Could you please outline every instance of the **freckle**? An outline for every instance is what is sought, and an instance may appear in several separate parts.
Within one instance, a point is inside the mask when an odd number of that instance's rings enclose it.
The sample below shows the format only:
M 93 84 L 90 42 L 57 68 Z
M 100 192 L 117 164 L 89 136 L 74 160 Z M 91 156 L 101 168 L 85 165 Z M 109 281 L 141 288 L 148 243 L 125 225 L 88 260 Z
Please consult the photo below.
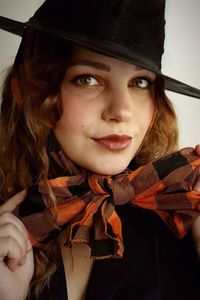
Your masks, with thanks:
M 84 125 L 81 125 L 81 128 L 84 128 Z

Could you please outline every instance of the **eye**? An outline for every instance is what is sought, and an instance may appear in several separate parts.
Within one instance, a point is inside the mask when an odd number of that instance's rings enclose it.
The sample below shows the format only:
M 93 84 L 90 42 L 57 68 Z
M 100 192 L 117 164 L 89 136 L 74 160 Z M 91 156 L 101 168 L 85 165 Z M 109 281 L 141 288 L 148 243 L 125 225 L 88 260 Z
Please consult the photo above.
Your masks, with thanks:
M 152 84 L 150 80 L 151 79 L 145 78 L 139 77 L 141 78 L 137 78 L 133 79 L 130 85 L 130 86 L 134 87 L 138 87 L 139 88 L 144 89 L 148 88 L 150 84 Z
M 81 76 L 77 76 L 75 79 L 74 78 L 72 82 L 76 83 L 77 85 L 84 86 L 93 86 L 100 85 L 96 78 L 94 76 L 88 75 L 79 75 Z

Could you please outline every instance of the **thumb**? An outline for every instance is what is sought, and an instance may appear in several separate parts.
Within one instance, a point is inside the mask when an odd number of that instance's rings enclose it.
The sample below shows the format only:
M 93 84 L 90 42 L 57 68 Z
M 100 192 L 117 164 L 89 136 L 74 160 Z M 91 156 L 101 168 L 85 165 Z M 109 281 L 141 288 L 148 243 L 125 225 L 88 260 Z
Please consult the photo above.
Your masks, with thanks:
M 0 207 L 0 214 L 7 212 L 13 212 L 18 205 L 25 199 L 27 194 L 27 190 L 24 190 L 20 192 L 15 195 L 8 200 L 2 205 Z
M 196 181 L 194 186 L 193 189 L 195 191 L 200 192 L 200 176 L 197 181 Z
M 200 157 L 200 144 L 199 144 L 195 146 L 195 151 L 196 155 L 199 155 Z

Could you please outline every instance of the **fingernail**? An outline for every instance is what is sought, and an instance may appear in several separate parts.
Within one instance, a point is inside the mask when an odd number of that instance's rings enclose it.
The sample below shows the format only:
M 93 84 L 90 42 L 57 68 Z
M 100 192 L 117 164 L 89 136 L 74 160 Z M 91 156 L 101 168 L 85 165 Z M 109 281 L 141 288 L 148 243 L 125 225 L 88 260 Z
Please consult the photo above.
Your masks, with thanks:
M 19 194 L 23 194 L 22 195 L 27 193 L 27 189 L 25 189 L 21 191 L 20 190 Z

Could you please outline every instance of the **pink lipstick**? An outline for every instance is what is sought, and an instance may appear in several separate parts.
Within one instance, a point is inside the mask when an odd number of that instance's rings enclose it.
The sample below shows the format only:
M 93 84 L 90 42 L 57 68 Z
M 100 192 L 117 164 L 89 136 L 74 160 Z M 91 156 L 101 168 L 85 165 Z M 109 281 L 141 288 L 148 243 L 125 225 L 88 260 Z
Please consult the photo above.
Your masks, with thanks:
M 126 149 L 130 144 L 133 138 L 127 135 L 119 135 L 113 134 L 115 135 L 111 135 L 96 139 L 93 140 L 101 146 L 109 150 L 116 151 L 121 151 Z

